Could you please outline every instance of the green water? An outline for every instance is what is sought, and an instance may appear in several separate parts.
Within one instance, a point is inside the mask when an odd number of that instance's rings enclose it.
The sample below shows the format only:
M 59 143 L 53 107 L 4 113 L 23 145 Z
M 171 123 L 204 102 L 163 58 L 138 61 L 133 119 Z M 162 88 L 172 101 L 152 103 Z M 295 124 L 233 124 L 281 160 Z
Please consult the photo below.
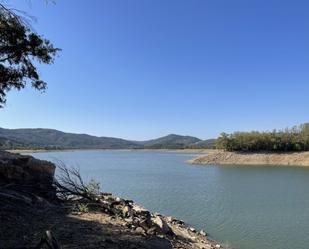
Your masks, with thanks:
M 211 237 L 221 242 L 229 244 L 234 249 L 309 249 L 309 168 L 293 167 L 212 166 L 192 166 L 185 164 L 186 160 L 191 159 L 193 155 L 184 153 L 151 152 L 109 151 L 76 151 L 74 152 L 61 152 L 39 153 L 32 154 L 38 158 L 52 160 L 61 160 L 67 164 L 80 168 L 84 177 L 89 179 L 93 177 L 101 182 L 104 191 L 111 192 L 123 197 L 132 199 L 151 210 L 182 219 L 199 229 L 203 229 L 209 233 Z

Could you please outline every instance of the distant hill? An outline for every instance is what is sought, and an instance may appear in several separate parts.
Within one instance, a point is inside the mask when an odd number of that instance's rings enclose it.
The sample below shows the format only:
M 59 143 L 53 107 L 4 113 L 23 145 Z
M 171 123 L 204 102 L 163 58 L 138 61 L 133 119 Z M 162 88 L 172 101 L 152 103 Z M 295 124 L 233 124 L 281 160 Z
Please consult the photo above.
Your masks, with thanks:
M 0 138 L 0 150 L 3 149 L 7 149 L 5 150 L 12 149 L 22 149 L 27 147 L 27 145 L 20 142 L 18 142 L 14 140 L 1 137 Z
M 49 129 L 6 129 L 0 128 L 0 137 L 8 139 L 17 142 L 21 144 L 28 148 L 47 148 L 70 149 L 116 149 L 133 148 L 137 145 L 132 142 L 123 139 L 107 137 L 98 137 L 85 134 L 81 134 L 65 133 L 57 130 Z
M 195 137 L 172 134 L 155 139 L 144 141 L 131 141 L 123 139 L 110 137 L 100 137 L 83 134 L 66 133 L 58 130 L 37 128 L 38 129 L 8 129 L 0 128 L 0 149 L 177 149 L 190 148 L 199 145 L 201 147 L 204 141 Z
M 188 145 L 196 143 L 201 141 L 203 141 L 195 137 L 189 136 L 184 136 L 173 134 L 169 134 L 169 135 L 155 139 L 142 142 L 142 144 L 145 148 L 158 149 L 168 149 L 170 148 L 175 149 L 179 149 L 186 148 Z
M 208 140 L 203 140 L 190 145 L 189 147 L 193 149 L 213 149 L 215 145 L 216 139 L 206 139 Z

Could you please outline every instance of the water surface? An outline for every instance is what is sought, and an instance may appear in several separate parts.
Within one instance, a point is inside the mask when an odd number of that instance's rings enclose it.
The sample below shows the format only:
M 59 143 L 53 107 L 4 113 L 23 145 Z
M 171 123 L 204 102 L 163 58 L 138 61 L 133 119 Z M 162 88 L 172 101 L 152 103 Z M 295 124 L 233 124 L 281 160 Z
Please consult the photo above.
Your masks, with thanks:
M 207 231 L 212 238 L 227 244 L 236 249 L 309 249 L 309 168 L 293 167 L 247 166 L 195 166 L 187 165 L 185 161 L 192 158 L 192 154 L 184 153 L 141 151 L 99 151 L 81 151 L 37 153 L 32 155 L 38 158 L 54 161 L 60 160 L 71 166 L 79 167 L 83 176 L 88 179 L 94 178 L 101 183 L 103 190 L 135 201 L 151 210 L 182 219 L 199 229 Z

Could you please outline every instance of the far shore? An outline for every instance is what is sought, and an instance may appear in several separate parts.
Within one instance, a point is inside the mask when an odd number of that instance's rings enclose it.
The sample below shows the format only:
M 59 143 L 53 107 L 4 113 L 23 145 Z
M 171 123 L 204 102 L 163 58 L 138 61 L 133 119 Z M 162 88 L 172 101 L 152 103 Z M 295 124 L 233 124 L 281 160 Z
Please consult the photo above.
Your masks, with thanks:
M 283 152 L 279 153 L 265 152 L 247 152 L 249 153 L 241 152 L 229 152 L 220 150 L 212 149 L 53 149 L 31 149 L 27 150 L 6 150 L 12 153 L 26 154 L 56 152 L 93 151 L 137 151 L 164 152 L 187 153 L 196 153 L 199 155 L 194 158 L 186 162 L 190 164 L 203 165 L 248 165 L 281 166 L 301 166 L 305 167 L 309 166 L 309 151 L 305 152 Z
M 211 165 L 253 165 L 286 166 L 302 166 L 306 167 L 309 166 L 309 152 L 286 152 L 278 153 L 264 152 L 254 153 L 234 152 L 230 152 L 218 150 L 214 150 L 206 154 L 208 155 L 200 155 L 195 158 L 186 162 L 190 164 Z
M 216 150 L 210 149 L 84 149 L 80 148 L 82 149 L 25 149 L 5 150 L 12 153 L 33 153 L 52 152 L 56 152 L 83 151 L 155 151 L 170 152 L 174 152 L 193 153 L 201 153 L 201 154 L 205 153 L 209 153 Z

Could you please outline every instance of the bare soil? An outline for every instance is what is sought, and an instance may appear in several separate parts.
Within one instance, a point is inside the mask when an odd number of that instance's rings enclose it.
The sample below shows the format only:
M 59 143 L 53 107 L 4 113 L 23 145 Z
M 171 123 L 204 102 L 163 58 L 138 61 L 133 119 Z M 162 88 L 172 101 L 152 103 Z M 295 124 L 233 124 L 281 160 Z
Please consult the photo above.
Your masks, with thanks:
M 245 153 L 235 152 L 217 151 L 219 150 L 210 152 L 206 155 L 201 155 L 193 159 L 188 161 L 188 163 L 193 164 L 223 165 L 267 165 L 290 166 L 309 166 L 309 152 L 302 152 L 280 153 Z
M 36 248 L 45 231 L 50 230 L 61 246 L 61 248 L 70 249 L 90 248 L 91 249 L 102 248 L 121 249 L 119 248 L 132 249 L 199 249 L 226 248 L 211 240 L 209 240 L 205 234 L 200 234 L 192 228 L 181 225 L 169 221 L 168 217 L 160 216 L 162 220 L 166 221 L 173 231 L 174 235 L 170 236 L 163 234 L 149 234 L 139 227 L 132 226 L 132 220 L 116 216 L 94 209 L 83 213 L 70 210 L 60 205 L 51 204 L 43 199 L 36 199 L 29 202 L 27 194 L 25 200 L 12 198 L 12 192 L 7 199 L 4 195 L 0 196 L 0 249 L 32 249 Z

